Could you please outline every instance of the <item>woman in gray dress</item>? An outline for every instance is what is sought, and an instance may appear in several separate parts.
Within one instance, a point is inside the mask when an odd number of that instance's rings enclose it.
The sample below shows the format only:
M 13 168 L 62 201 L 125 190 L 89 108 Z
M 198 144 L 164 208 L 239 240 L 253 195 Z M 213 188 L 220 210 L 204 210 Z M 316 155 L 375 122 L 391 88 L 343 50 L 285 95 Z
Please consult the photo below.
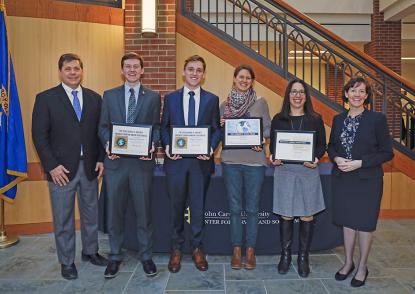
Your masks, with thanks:
M 304 81 L 296 79 L 289 82 L 287 86 L 281 111 L 274 116 L 271 124 L 270 161 L 275 167 L 274 173 L 273 212 L 280 215 L 280 231 L 281 255 L 277 270 L 281 274 L 287 274 L 291 263 L 291 249 L 293 234 L 293 221 L 295 217 L 300 217 L 299 248 L 297 261 L 299 276 L 306 277 L 310 274 L 309 259 L 309 253 L 313 231 L 313 215 L 325 209 L 324 201 L 318 168 L 319 159 L 324 155 L 326 148 L 326 141 L 324 125 L 320 115 L 316 113 L 313 109 L 308 88 Z M 315 160 L 312 162 L 286 163 L 273 156 L 275 143 L 275 130 L 292 130 L 315 131 Z
M 251 149 L 223 149 L 221 155 L 225 187 L 231 216 L 230 221 L 231 241 L 233 248 L 233 254 L 230 266 L 234 269 L 241 269 L 243 265 L 245 269 L 251 270 L 256 267 L 255 249 L 258 229 L 258 215 L 260 194 L 265 174 L 265 166 L 267 165 L 265 153 L 262 146 L 256 146 Z M 234 118 L 238 118 L 261 117 L 263 124 L 263 138 L 269 138 L 270 126 L 271 119 L 269 114 L 268 105 L 265 99 L 257 96 L 253 86 L 255 75 L 251 67 L 247 65 L 242 65 L 235 68 L 234 75 L 233 86 L 226 100 L 222 104 L 220 108 L 221 112 L 221 125 L 224 124 L 225 119 Z M 243 197 L 245 201 L 246 219 L 246 232 L 245 243 L 242 238 L 243 228 L 241 221 L 241 217 Z M 246 251 L 245 262 L 242 264 L 241 251 L 242 246 L 246 246 Z

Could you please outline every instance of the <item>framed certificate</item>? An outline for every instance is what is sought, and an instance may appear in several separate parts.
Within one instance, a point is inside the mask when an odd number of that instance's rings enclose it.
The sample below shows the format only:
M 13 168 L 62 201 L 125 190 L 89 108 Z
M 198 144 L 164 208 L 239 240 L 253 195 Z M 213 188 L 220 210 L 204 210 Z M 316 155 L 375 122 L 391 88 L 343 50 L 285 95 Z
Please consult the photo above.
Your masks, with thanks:
M 273 148 L 274 159 L 278 159 L 287 162 L 297 163 L 308 162 L 314 162 L 315 159 L 314 154 L 314 141 L 315 133 L 314 131 L 276 130 L 274 131 L 275 137 L 275 145 Z
M 109 148 L 111 153 L 116 155 L 123 156 L 149 156 L 149 150 L 151 149 L 152 135 L 152 125 L 141 125 L 118 123 L 111 123 L 111 129 L 110 144 Z
M 205 155 L 210 156 L 210 126 L 198 126 L 194 127 L 184 126 L 172 126 L 171 129 L 171 151 L 170 151 L 172 155 L 180 155 L 183 157 L 196 157 L 199 155 Z
M 246 148 L 250 148 L 262 145 L 263 137 L 263 131 L 262 118 L 252 117 L 254 118 L 239 118 L 225 119 L 224 127 L 223 146 L 224 149 L 233 148 L 239 148 L 237 149 Z

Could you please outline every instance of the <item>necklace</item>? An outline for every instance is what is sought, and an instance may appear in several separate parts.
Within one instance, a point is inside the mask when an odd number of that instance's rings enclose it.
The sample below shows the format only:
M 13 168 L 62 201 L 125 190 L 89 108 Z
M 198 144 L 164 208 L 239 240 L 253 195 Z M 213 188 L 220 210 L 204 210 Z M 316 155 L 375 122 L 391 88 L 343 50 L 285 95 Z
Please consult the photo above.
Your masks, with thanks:
M 302 116 L 300 122 L 300 124 L 298 130 L 301 130 L 304 116 Z M 290 118 L 291 129 L 294 130 L 295 130 L 292 119 Z

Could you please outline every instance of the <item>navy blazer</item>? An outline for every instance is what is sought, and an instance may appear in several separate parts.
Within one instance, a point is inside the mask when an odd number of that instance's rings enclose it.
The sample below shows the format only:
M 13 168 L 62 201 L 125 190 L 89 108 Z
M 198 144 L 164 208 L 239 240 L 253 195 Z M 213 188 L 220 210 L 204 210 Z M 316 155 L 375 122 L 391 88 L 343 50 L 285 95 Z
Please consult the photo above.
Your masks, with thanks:
M 360 178 L 369 178 L 382 177 L 383 173 L 382 164 L 393 158 L 393 153 L 392 140 L 389 131 L 385 115 L 379 112 L 365 110 L 360 120 L 352 150 L 352 160 L 362 160 L 362 167 L 357 170 Z M 347 158 L 346 152 L 340 140 L 340 135 L 344 125 L 344 121 L 348 113 L 347 111 L 337 115 L 333 119 L 332 128 L 328 148 L 328 154 L 331 160 L 334 164 L 332 174 L 339 175 L 344 172 L 339 170 L 333 159 L 337 156 Z
M 219 97 L 205 90 L 201 89 L 200 96 L 200 100 L 197 125 L 200 126 L 210 126 L 211 130 L 211 136 L 210 140 L 212 149 L 215 150 L 220 141 L 221 135 L 219 120 L 220 115 L 219 112 Z M 171 126 L 185 126 L 183 106 L 183 87 L 165 96 L 161 126 L 161 137 L 164 147 L 171 144 L 170 131 Z M 210 173 L 214 171 L 214 167 L 213 156 L 209 161 L 198 160 L 200 161 L 202 171 Z M 173 161 L 166 157 L 165 164 L 166 171 L 173 171 L 180 168 L 180 160 Z
M 102 162 L 104 158 L 104 150 L 100 143 L 98 136 L 98 128 L 99 116 L 102 100 L 100 95 L 89 89 L 82 87 L 83 104 L 81 120 L 78 121 L 76 114 L 64 88 L 60 85 L 40 93 L 36 97 L 32 117 L 32 138 L 43 167 L 47 175 L 48 180 L 52 182 L 49 172 L 59 165 L 62 165 L 71 172 L 67 175 L 70 181 L 75 176 L 79 165 L 81 146 L 82 144 L 84 168 L 87 178 L 92 181 L 97 175 L 95 168 L 97 162 Z

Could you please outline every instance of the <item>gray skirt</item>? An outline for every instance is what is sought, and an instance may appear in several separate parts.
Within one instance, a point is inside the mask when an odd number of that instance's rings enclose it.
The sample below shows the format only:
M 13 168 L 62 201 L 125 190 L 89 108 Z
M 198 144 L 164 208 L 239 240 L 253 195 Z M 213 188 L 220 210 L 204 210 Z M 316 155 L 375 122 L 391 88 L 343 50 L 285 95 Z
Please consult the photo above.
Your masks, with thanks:
M 308 168 L 300 164 L 283 164 L 285 165 L 275 167 L 274 174 L 273 201 L 273 212 L 277 214 L 290 217 L 301 216 L 311 216 L 325 209 L 324 199 L 322 189 L 319 172 L 318 168 L 314 169 Z

